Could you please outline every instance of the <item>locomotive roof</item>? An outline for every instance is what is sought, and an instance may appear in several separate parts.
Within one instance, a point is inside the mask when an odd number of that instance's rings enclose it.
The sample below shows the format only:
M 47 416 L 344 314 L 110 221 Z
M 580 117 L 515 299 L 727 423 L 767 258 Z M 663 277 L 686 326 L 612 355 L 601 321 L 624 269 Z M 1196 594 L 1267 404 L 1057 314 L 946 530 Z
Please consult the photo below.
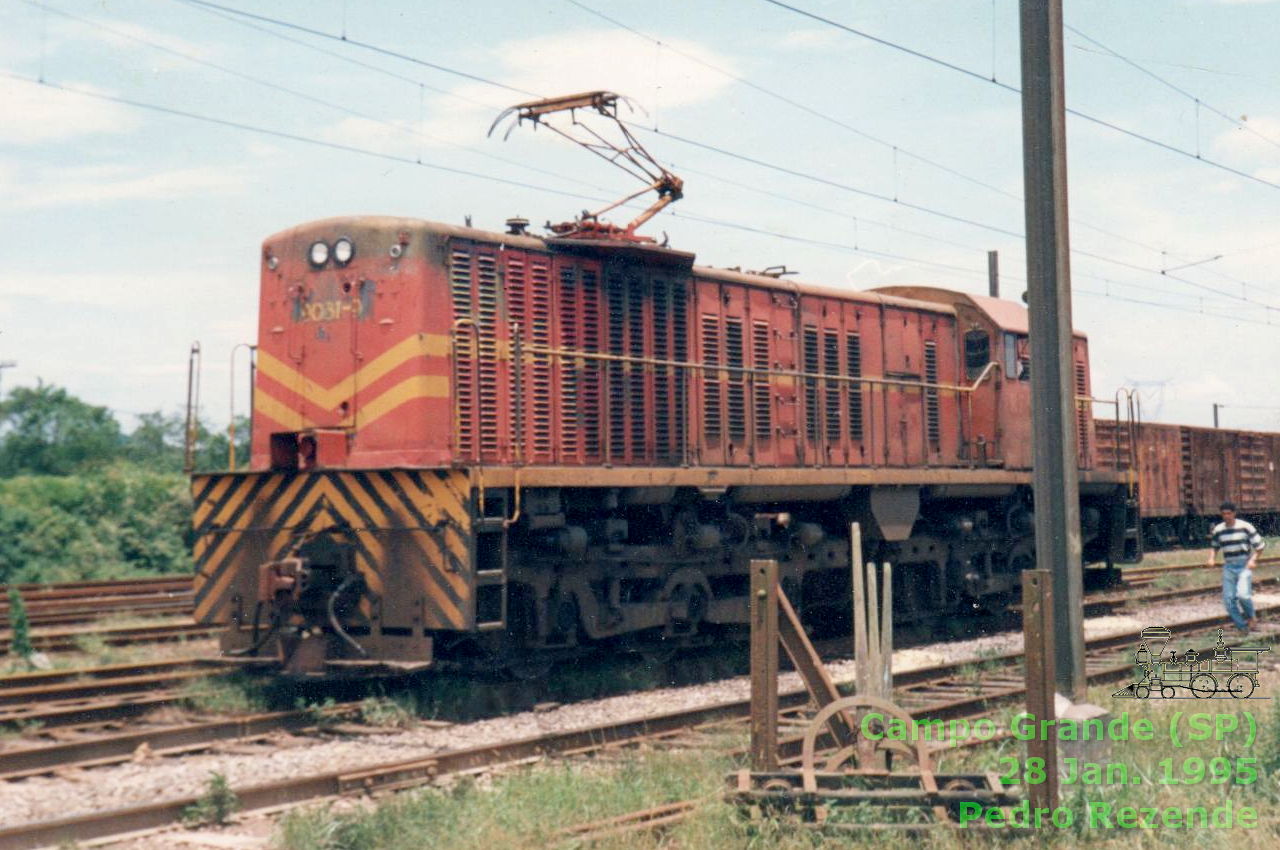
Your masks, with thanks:
M 887 286 L 877 288 L 872 291 L 891 294 L 913 299 L 940 301 L 951 304 L 963 303 L 987 315 L 996 326 L 1009 333 L 1029 334 L 1029 320 L 1027 307 L 1014 301 L 930 286 Z M 1073 336 L 1086 339 L 1087 334 L 1075 328 Z
M 431 233 L 441 236 L 495 243 L 532 250 L 630 257 L 663 264 L 683 266 L 699 277 L 778 289 L 796 294 L 899 305 L 934 313 L 954 315 L 955 311 L 951 304 L 960 297 L 976 297 L 934 287 L 888 287 L 875 290 L 860 290 L 812 284 L 772 276 L 704 266 L 694 266 L 694 253 L 666 248 L 655 244 L 587 239 L 545 238 L 539 236 L 503 233 L 416 218 L 378 215 L 355 215 L 334 217 L 303 223 L 269 236 L 263 243 L 277 243 L 304 233 L 352 228 Z M 952 296 L 948 298 L 920 297 L 909 293 L 907 289 Z M 1018 306 L 993 299 L 984 299 L 1011 306 L 1017 311 Z M 1022 310 L 1022 325 L 1026 325 L 1025 310 Z

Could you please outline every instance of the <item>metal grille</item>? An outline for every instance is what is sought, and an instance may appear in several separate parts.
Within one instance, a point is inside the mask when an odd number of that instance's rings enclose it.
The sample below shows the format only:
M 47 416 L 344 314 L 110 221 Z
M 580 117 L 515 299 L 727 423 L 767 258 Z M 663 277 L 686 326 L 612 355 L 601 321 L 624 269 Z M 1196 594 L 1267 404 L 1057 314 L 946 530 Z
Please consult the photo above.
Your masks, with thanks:
M 744 365 L 744 340 L 742 319 L 727 317 L 725 329 L 726 363 L 729 368 L 727 376 L 727 409 L 728 431 L 731 438 L 743 439 L 746 434 L 746 417 L 745 384 L 742 369 Z
M 455 326 L 454 364 L 456 385 L 454 389 L 457 419 L 454 425 L 459 454 L 465 457 L 472 457 L 475 451 L 474 413 L 475 409 L 475 366 L 472 347 L 473 336 L 469 328 Z M 450 290 L 454 321 L 472 318 L 472 267 L 470 250 L 456 247 L 451 251 L 449 268 Z
M 497 350 L 498 280 L 496 260 L 493 256 L 479 255 L 476 259 L 477 322 L 479 341 L 479 382 L 478 403 L 480 448 L 482 456 L 497 456 L 499 449 L 499 435 L 498 412 L 499 399 Z
M 674 344 L 673 359 L 682 364 L 688 360 L 687 281 L 682 281 L 673 286 L 672 295 L 672 336 Z M 681 367 L 675 372 L 674 379 L 673 408 L 675 418 L 673 432 L 673 450 L 679 457 L 686 443 L 687 404 L 686 406 L 687 367 Z
M 838 444 L 841 438 L 840 405 L 840 381 L 829 377 L 824 381 L 824 403 L 825 429 L 828 444 Z M 823 334 L 823 370 L 827 376 L 835 376 L 839 374 L 839 337 L 836 331 L 826 330 Z
M 518 252 L 505 253 L 504 284 L 512 350 L 511 368 L 510 415 L 508 420 L 509 442 L 515 452 L 517 447 L 524 449 L 526 434 L 520 432 L 530 411 L 525 399 L 529 392 L 527 384 L 530 371 L 525 364 L 529 363 L 529 355 L 523 351 L 523 344 L 530 339 L 530 330 L 527 323 L 526 300 L 528 296 L 524 256 Z M 515 359 L 515 351 L 518 345 L 522 350 L 520 360 Z
M 553 367 L 551 357 L 544 353 L 531 357 L 526 353 L 525 360 L 530 363 L 528 387 L 524 391 L 530 402 L 527 406 L 530 410 L 532 421 L 532 444 L 533 460 L 547 463 L 553 459 L 552 434 L 552 381 Z M 529 270 L 530 293 L 527 337 L 534 346 L 544 349 L 551 346 L 551 275 L 547 260 L 541 256 L 530 259 Z
M 941 432 L 940 423 L 939 394 L 936 388 L 926 387 L 924 391 L 926 427 L 926 432 L 929 443 L 937 447 L 940 442 Z M 938 384 L 938 370 L 936 342 L 927 340 L 924 344 L 924 379 L 926 384 L 933 385 Z
M 1090 450 L 1088 434 L 1088 429 L 1090 412 L 1087 403 L 1077 401 L 1075 406 L 1079 448 L 1079 456 L 1082 462 L 1081 466 L 1087 466 L 1087 460 Z M 1076 395 L 1082 399 L 1088 395 L 1087 388 L 1087 377 L 1086 368 L 1084 364 L 1078 362 L 1074 364 L 1075 370 L 1075 383 Z
M 722 431 L 722 405 L 720 377 L 718 368 L 721 364 L 721 356 L 719 332 L 719 317 L 711 315 L 702 315 L 702 329 L 704 356 L 704 362 L 708 368 L 703 370 L 704 419 L 705 433 L 708 438 L 719 438 Z
M 634 361 L 626 364 L 628 395 L 628 422 L 630 434 L 630 449 L 632 462 L 638 462 L 647 456 L 645 441 L 648 417 L 645 388 L 647 367 L 643 363 Z M 644 282 L 636 277 L 629 277 L 624 284 L 626 295 L 628 323 L 628 354 L 638 360 L 645 358 L 645 301 Z
M 622 361 L 610 360 L 608 367 L 608 422 L 609 448 L 612 459 L 615 463 L 624 459 L 626 450 L 626 370 Z M 610 274 L 606 279 L 606 294 L 608 305 L 608 353 L 615 355 L 626 354 L 625 344 L 627 315 L 625 286 L 619 278 Z
M 803 332 L 803 371 L 807 374 L 804 380 L 805 390 L 805 406 L 804 415 L 806 423 L 806 432 L 811 441 L 816 442 L 819 432 L 818 380 L 816 376 L 819 371 L 819 348 L 817 327 L 813 326 L 805 326 Z
M 566 357 L 560 359 L 560 427 L 561 459 L 566 462 L 581 461 L 582 457 L 579 444 L 579 389 L 581 376 L 576 357 Z M 577 268 L 565 267 L 560 271 L 559 318 L 561 347 L 568 350 L 576 350 L 582 348 L 582 333 L 579 320 L 578 299 L 579 290 Z
M 586 362 L 581 378 L 580 393 L 581 404 L 580 419 L 582 426 L 585 460 L 590 463 L 602 459 L 603 449 L 601 431 L 601 394 L 602 368 L 598 360 Z M 596 354 L 601 352 L 600 290 L 598 273 L 595 269 L 585 268 L 581 270 L 581 346 L 587 353 Z
M 753 391 L 755 432 L 757 439 L 766 440 L 772 437 L 772 423 L 771 384 L 769 375 L 757 373 L 754 377 L 754 387 Z M 758 370 L 766 370 L 770 368 L 770 327 L 767 321 L 755 320 L 752 329 L 753 367 Z
M 848 393 L 849 436 L 855 441 L 861 441 L 863 437 L 863 392 L 861 383 L 854 381 L 849 384 Z M 846 334 L 846 345 L 847 373 L 850 377 L 856 378 L 862 375 L 861 365 L 860 338 L 858 334 Z
M 673 455 L 671 432 L 672 419 L 675 413 L 672 404 L 671 390 L 672 366 L 659 366 L 654 368 L 655 430 L 655 452 L 659 460 L 671 460 Z M 669 282 L 661 278 L 655 278 L 652 283 L 654 357 L 660 360 L 673 360 L 670 344 L 671 294 Z

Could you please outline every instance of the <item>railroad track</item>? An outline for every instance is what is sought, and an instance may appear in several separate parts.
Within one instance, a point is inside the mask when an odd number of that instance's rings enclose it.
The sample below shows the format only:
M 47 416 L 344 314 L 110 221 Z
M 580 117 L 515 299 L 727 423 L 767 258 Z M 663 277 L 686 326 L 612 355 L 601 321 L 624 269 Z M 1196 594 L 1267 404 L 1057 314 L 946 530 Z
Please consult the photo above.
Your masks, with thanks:
M 737 700 L 654 716 L 611 722 L 588 728 L 439 753 L 427 757 L 332 772 L 234 789 L 245 811 L 268 809 L 346 794 L 396 790 L 428 783 L 440 776 L 493 769 L 545 757 L 594 753 L 603 749 L 678 736 L 691 730 L 726 724 L 739 728 L 750 718 L 750 700 Z M 1025 696 L 1020 668 L 1021 654 L 1013 652 L 980 661 L 990 670 L 975 668 L 973 659 L 895 674 L 895 701 L 917 717 L 954 718 L 989 712 Z M 87 841 L 165 827 L 179 820 L 182 810 L 196 801 L 192 796 L 126 808 L 0 828 L 0 850 L 29 850 L 70 840 Z M 1132 674 L 1133 664 L 1127 654 L 1141 634 L 1135 631 L 1087 641 L 1087 673 L 1091 684 L 1122 680 Z M 1223 620 L 1219 615 L 1167 626 L 1173 634 L 1186 638 L 1204 636 L 1206 641 Z M 805 691 L 791 691 L 780 695 L 780 707 L 792 712 L 809 702 Z M 1267 636 L 1280 634 L 1271 619 L 1280 609 L 1278 605 L 1258 612 L 1269 620 Z M 799 738 L 783 739 L 784 754 L 798 748 Z M 682 818 L 677 811 L 654 817 Z
M 131 579 L 114 582 L 77 583 L 70 585 L 19 585 L 29 624 L 33 626 L 60 625 L 93 621 L 108 615 L 137 616 L 157 616 L 190 615 L 193 610 L 194 593 L 190 577 L 162 577 L 157 579 Z M 10 608 L 6 591 L 0 591 L 0 629 L 10 627 Z
M 68 629 L 44 630 L 31 633 L 31 642 L 36 649 L 45 652 L 72 652 L 80 650 L 86 640 L 98 641 L 108 646 L 119 646 L 146 643 L 159 643 L 213 638 L 222 628 L 187 622 L 146 625 L 86 627 Z M 8 633 L 0 636 L 0 655 L 8 653 L 10 640 Z

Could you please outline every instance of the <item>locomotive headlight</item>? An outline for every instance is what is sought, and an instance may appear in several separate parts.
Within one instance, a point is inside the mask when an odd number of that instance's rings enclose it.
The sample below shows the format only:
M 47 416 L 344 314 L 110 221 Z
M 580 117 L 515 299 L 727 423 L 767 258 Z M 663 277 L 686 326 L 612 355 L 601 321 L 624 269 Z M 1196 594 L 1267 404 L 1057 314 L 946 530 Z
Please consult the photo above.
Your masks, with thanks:
M 352 259 L 355 252 L 355 248 L 353 243 L 349 238 L 343 237 L 335 242 L 333 248 L 333 256 L 336 264 L 340 266 L 346 266 Z
M 316 268 L 322 267 L 328 262 L 330 251 L 328 244 L 323 241 L 317 241 L 311 245 L 308 254 L 309 260 L 312 266 Z

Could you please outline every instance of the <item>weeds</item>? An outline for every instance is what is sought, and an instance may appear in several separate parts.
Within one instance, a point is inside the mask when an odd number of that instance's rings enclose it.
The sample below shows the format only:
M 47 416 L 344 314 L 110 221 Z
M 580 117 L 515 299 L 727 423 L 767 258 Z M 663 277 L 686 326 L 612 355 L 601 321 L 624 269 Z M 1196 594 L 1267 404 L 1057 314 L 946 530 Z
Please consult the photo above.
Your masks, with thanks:
M 360 717 L 363 722 L 371 726 L 402 729 L 412 727 L 417 721 L 417 715 L 411 706 L 411 702 L 407 697 L 393 698 L 379 695 L 366 697 L 360 702 Z
M 9 607 L 8 616 L 12 634 L 9 647 L 10 653 L 20 657 L 29 664 L 31 658 L 35 653 L 35 648 L 31 641 L 29 620 L 22 596 L 18 588 L 10 586 L 8 593 Z
M 180 699 L 181 703 L 195 711 L 214 714 L 245 714 L 266 711 L 269 707 L 269 699 L 263 682 L 238 673 L 226 676 L 213 676 L 192 680 L 183 687 Z
M 189 826 L 223 826 L 229 823 L 233 814 L 241 808 L 241 802 L 222 773 L 212 772 L 206 784 L 206 791 L 193 804 L 185 808 L 181 815 L 182 822 Z

